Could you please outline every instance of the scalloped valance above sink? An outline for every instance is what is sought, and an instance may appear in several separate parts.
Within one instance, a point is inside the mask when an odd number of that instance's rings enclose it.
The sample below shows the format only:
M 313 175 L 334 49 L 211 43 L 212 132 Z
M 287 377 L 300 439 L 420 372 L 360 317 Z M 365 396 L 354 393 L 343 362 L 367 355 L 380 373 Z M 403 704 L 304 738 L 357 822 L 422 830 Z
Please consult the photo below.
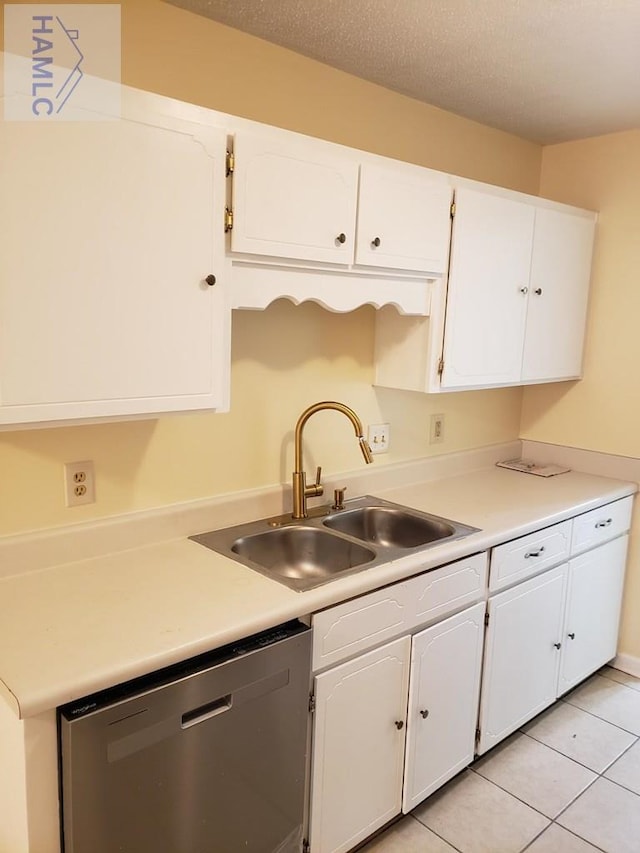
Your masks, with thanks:
M 351 311 L 364 305 L 372 305 L 375 309 L 392 304 L 400 314 L 422 316 L 430 314 L 432 280 L 355 274 L 339 270 L 309 269 L 290 267 L 239 263 L 234 262 L 232 273 L 232 308 L 262 310 L 277 299 L 286 298 L 296 305 L 311 300 L 328 310 L 341 313 Z

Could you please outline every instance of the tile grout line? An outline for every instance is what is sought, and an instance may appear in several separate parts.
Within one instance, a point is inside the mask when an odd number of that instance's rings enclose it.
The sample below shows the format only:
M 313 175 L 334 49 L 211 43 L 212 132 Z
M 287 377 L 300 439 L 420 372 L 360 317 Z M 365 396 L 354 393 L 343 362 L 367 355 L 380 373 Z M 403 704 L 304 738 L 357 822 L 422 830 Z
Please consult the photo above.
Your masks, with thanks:
M 638 679 L 633 676 L 629 676 L 630 678 L 634 678 L 638 685 L 637 688 L 630 685 L 624 682 L 619 681 L 616 679 L 612 678 L 601 670 L 594 674 L 596 674 L 608 679 L 614 683 L 632 690 L 636 692 L 640 692 L 640 679 Z M 618 672 L 623 672 L 620 670 L 615 670 L 615 667 L 608 667 Z M 629 675 L 627 672 L 625 675 Z
M 449 841 L 433 829 L 425 824 L 412 814 L 414 813 L 410 811 L 409 816 L 411 817 L 418 823 L 445 843 L 453 849 L 457 853 L 464 853 L 450 841 Z
M 619 788 L 633 795 L 640 800 L 640 794 L 636 791 L 606 776 L 602 775 L 600 778 L 604 779 L 607 782 L 614 785 Z
M 578 838 L 589 844 L 601 853 L 607 853 L 607 851 L 602 849 L 588 839 L 583 837 L 573 830 L 570 830 L 560 824 L 557 819 L 561 816 L 590 788 L 600 779 L 604 779 L 620 788 L 640 797 L 637 793 L 623 786 L 604 776 L 604 774 L 617 760 L 637 743 L 640 738 L 636 738 L 634 742 L 603 771 L 599 773 L 591 768 L 587 768 L 578 762 L 574 762 L 595 774 L 594 778 L 565 806 L 552 818 L 542 812 L 537 808 L 523 800 L 511 791 L 508 790 L 497 783 L 483 776 L 471 766 L 466 769 L 485 781 L 494 786 L 549 821 L 547 825 L 533 838 L 527 844 L 519 853 L 523 853 L 554 824 Z M 412 817 L 459 853 L 462 853 L 448 839 L 440 835 L 413 815 L 413 812 L 409 814 Z M 572 761 L 574 760 L 555 750 L 553 750 L 568 760 Z M 463 770 L 460 775 L 465 772 Z
M 577 833 L 558 823 L 558 819 L 599 780 L 603 779 L 640 799 L 639 793 L 605 776 L 615 763 L 640 742 L 640 735 L 606 719 L 591 711 L 574 704 L 561 696 L 556 702 L 562 702 L 577 710 L 603 722 L 635 739 L 600 771 L 594 769 L 571 757 L 520 728 L 514 734 L 525 736 L 547 748 L 571 762 L 589 771 L 594 775 L 590 782 L 563 807 L 554 817 L 550 817 L 501 785 L 485 777 L 472 766 L 486 756 L 479 757 L 460 774 L 469 771 L 535 812 L 548 821 L 547 825 L 521 849 L 520 853 L 526 853 L 538 839 L 554 825 L 578 839 L 583 841 L 601 853 L 607 853 L 607 851 Z M 458 853 L 463 853 L 457 847 L 410 812 L 411 817 Z M 636 693 L 640 692 L 633 687 L 613 679 L 599 671 L 593 674 L 606 679 L 611 683 Z M 566 696 L 571 696 L 572 690 Z
M 542 812 L 537 808 L 528 803 L 512 792 L 508 790 L 501 785 L 489 779 L 471 767 L 467 768 L 476 774 L 481 779 L 497 788 L 535 812 L 550 822 L 553 822 L 554 818 L 552 818 Z
M 526 802 L 512 792 L 507 790 L 500 785 L 482 776 L 476 770 L 472 771 L 478 776 L 498 788 L 540 815 L 550 822 L 518 853 L 523 853 L 554 824 L 558 825 L 562 829 L 574 835 L 592 846 L 603 853 L 607 853 L 587 839 L 580 836 L 575 832 L 557 823 L 557 818 L 563 814 L 566 810 L 596 782 L 601 778 L 601 774 L 597 774 L 594 779 L 571 800 L 564 808 L 560 810 L 556 816 L 552 818 L 546 815 L 529 803 Z M 471 767 L 467 769 L 474 770 Z M 591 772 L 596 773 L 596 771 Z
M 550 824 L 532 840 L 527 845 L 520 853 L 524 853 L 531 848 L 533 844 L 553 826 L 557 826 L 562 830 L 590 845 L 595 850 L 600 852 L 598 853 L 608 853 L 606 851 L 579 835 L 573 831 L 566 828 L 552 820 Z
M 576 705 L 565 699 L 561 698 L 559 701 L 563 702 L 571 707 L 585 712 L 596 718 L 613 726 L 635 737 L 640 737 L 640 735 L 615 723 L 613 723 L 605 718 L 600 716 L 594 712 Z M 640 693 L 640 691 L 634 691 L 632 688 L 632 692 L 636 693 Z M 624 687 L 624 685 L 619 685 L 620 687 Z M 611 683 L 617 683 L 612 681 Z
M 632 735 L 635 739 L 629 746 L 624 749 L 601 771 L 596 770 L 575 758 L 567 755 L 555 747 L 541 740 L 523 729 L 517 730 L 523 735 L 545 746 L 558 754 L 584 768 L 598 775 L 602 775 L 608 770 L 629 750 L 638 743 L 640 737 L 632 733 L 618 727 L 613 726 L 626 734 Z

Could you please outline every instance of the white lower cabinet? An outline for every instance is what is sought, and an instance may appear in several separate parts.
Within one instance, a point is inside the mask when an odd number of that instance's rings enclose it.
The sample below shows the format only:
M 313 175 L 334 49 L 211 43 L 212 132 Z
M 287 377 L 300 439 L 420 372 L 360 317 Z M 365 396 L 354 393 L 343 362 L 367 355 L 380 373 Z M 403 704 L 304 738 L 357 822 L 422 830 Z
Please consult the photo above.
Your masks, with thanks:
M 315 702 L 314 753 L 312 770 L 310 844 L 313 853 L 345 853 L 401 811 L 406 715 L 411 639 L 403 637 L 317 676 L 315 680 Z
M 481 602 L 411 637 L 405 636 L 315 677 L 315 720 L 311 796 L 310 845 L 312 853 L 345 853 L 401 812 L 407 812 L 473 760 L 483 642 L 485 603 Z
M 309 840 L 311 853 L 346 853 L 401 812 L 409 812 L 456 774 L 548 706 L 615 656 L 632 504 L 631 496 L 494 546 L 487 581 L 487 553 L 475 554 L 325 610 L 313 615 L 314 717 Z
M 483 602 L 414 636 L 412 643 L 403 802 L 403 812 L 408 812 L 473 760 L 483 644 L 485 603 Z
M 625 535 L 571 560 L 569 564 L 566 614 L 562 642 L 561 664 L 558 683 L 558 695 L 562 695 L 616 655 L 619 618 L 621 606 L 628 539 Z
M 481 755 L 615 656 L 616 652 L 628 537 L 623 535 L 490 598 L 488 605 L 488 621 L 480 707 L 480 734 L 478 751 Z
M 480 726 L 479 754 L 485 752 L 555 700 L 559 657 L 559 647 L 562 630 L 567 569 L 566 564 L 490 598 L 488 608 L 488 626 L 480 712 Z

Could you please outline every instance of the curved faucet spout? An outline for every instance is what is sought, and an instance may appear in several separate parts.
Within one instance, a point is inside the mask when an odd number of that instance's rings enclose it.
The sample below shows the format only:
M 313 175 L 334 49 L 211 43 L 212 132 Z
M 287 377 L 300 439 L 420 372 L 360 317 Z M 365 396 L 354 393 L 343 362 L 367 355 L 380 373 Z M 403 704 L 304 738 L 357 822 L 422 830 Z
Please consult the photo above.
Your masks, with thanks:
M 349 418 L 354 428 L 366 464 L 373 462 L 371 449 L 365 438 L 362 422 L 354 411 L 344 404 L 336 401 L 324 401 L 311 405 L 300 416 L 295 426 L 293 489 L 293 519 L 307 518 L 307 498 L 321 496 L 324 492 L 320 481 L 321 469 L 318 468 L 315 484 L 308 486 L 306 482 L 306 476 L 302 466 L 302 439 L 304 426 L 311 416 L 317 412 L 324 410 L 334 410 L 340 412 Z

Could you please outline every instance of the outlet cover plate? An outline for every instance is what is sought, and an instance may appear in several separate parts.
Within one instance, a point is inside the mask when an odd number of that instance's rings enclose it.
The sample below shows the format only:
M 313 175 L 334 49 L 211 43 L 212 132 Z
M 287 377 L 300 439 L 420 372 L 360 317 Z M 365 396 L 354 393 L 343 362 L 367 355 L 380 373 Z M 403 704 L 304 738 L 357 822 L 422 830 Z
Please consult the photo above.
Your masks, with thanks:
M 64 467 L 65 495 L 66 507 L 88 504 L 95 502 L 95 478 L 93 461 L 88 460 L 83 461 L 66 463 Z
M 429 442 L 430 444 L 441 443 L 444 441 L 444 430 L 445 416 L 441 412 L 440 414 L 432 414 L 430 420 L 430 429 Z

